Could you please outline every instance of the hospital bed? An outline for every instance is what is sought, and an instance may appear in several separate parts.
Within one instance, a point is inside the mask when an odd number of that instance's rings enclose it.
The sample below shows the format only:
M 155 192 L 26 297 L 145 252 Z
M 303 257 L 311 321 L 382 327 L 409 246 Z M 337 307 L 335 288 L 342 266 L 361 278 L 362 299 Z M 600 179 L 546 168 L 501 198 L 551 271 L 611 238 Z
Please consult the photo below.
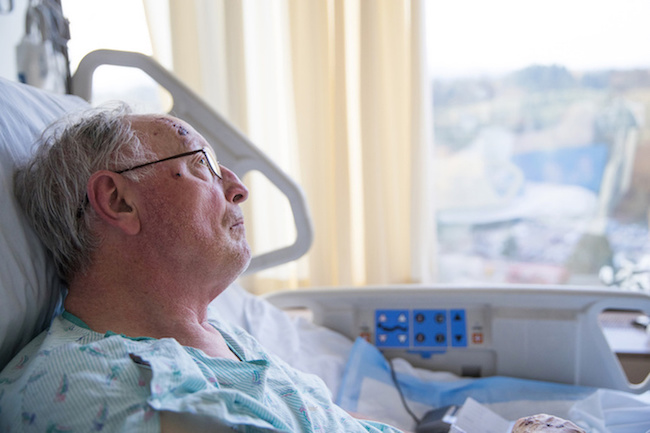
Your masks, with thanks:
M 211 314 L 237 323 L 263 342 L 268 350 L 298 368 L 321 376 L 343 408 L 368 414 L 411 430 L 416 419 L 433 407 L 461 403 L 470 395 L 509 418 L 547 411 L 572 419 L 592 431 L 633 432 L 650 430 L 650 378 L 631 384 L 607 341 L 599 320 L 608 311 L 631 311 L 650 314 L 650 298 L 646 294 L 584 287 L 572 288 L 529 286 L 433 286 L 413 285 L 353 288 L 328 288 L 281 292 L 262 298 L 251 295 L 235 284 L 211 304 Z M 173 114 L 190 122 L 216 149 L 221 162 L 240 176 L 257 169 L 289 197 L 297 234 L 294 244 L 253 258 L 249 273 L 296 259 L 308 250 L 313 235 L 307 205 L 300 188 L 252 143 L 151 58 L 135 53 L 100 51 L 87 55 L 73 78 L 73 90 L 78 96 L 51 94 L 0 78 L 0 154 L 2 195 L 0 262 L 0 369 L 23 346 L 44 328 L 60 308 L 64 289 L 43 246 L 24 219 L 12 193 L 12 174 L 16 163 L 29 156 L 34 141 L 47 124 L 69 112 L 87 108 L 91 97 L 93 71 L 101 64 L 110 64 L 140 68 L 168 90 L 174 99 Z M 289 315 L 284 310 L 309 312 L 311 318 Z

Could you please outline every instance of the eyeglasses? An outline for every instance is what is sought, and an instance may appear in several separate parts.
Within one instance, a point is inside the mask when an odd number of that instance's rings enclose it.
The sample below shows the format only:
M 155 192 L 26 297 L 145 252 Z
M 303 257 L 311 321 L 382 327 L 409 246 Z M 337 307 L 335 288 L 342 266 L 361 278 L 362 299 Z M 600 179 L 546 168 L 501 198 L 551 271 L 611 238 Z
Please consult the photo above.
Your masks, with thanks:
M 208 167 L 213 175 L 217 176 L 220 179 L 222 179 L 221 169 L 214 151 L 211 147 L 205 147 L 203 148 L 182 153 L 158 160 L 134 166 L 123 170 L 115 171 L 115 173 L 119 174 L 158 163 L 174 159 L 192 155 L 202 152 L 207 162 Z M 77 211 L 77 218 L 79 218 L 83 215 L 85 207 L 89 204 L 88 196 L 86 195 L 82 204 Z
M 195 154 L 202 152 L 204 155 L 208 166 L 213 175 L 217 176 L 218 178 L 222 179 L 222 175 L 220 166 L 216 157 L 214 150 L 210 147 L 206 147 L 196 150 L 182 153 L 158 160 L 134 166 L 126 169 L 121 170 L 114 172 L 120 174 L 129 171 L 148 166 L 158 163 Z

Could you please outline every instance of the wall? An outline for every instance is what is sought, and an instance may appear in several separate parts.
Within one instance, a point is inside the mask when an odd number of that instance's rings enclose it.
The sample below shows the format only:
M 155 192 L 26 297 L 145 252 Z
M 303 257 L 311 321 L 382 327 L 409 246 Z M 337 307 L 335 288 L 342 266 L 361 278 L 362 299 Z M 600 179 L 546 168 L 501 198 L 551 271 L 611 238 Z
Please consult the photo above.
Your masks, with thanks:
M 9 79 L 13 81 L 17 81 L 16 60 L 15 49 L 22 37 L 24 33 L 25 14 L 28 6 L 28 0 L 14 0 L 14 10 L 8 14 L 0 14 L 0 76 Z

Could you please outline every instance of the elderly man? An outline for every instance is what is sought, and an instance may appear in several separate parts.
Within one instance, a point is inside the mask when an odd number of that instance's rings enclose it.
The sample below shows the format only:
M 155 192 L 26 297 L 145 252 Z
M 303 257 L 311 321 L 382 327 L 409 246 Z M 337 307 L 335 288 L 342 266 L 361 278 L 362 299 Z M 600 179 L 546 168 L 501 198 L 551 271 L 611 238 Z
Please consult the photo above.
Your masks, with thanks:
M 355 419 L 331 402 L 328 391 L 318 378 L 298 372 L 265 352 L 255 340 L 237 327 L 207 319 L 208 304 L 231 284 L 246 267 L 250 257 L 240 205 L 249 193 L 234 173 L 219 165 L 210 145 L 192 127 L 179 119 L 160 115 L 133 115 L 125 105 L 113 110 L 97 110 L 65 125 L 59 123 L 48 130 L 34 158 L 16 174 L 16 193 L 26 213 L 53 256 L 69 290 L 63 315 L 55 318 L 49 330 L 32 341 L 0 374 L 0 431 L 196 431 L 201 428 L 210 431 L 318 431 L 322 432 L 395 431 L 386 425 Z

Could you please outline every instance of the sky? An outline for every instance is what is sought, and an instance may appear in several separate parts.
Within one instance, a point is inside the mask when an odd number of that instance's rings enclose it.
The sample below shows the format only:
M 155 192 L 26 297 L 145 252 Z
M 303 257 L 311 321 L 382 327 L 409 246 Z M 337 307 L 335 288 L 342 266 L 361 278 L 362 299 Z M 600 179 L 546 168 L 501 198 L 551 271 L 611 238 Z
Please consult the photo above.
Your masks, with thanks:
M 650 0 L 430 0 L 426 2 L 427 9 L 427 39 L 430 69 L 436 76 L 467 75 L 472 73 L 491 74 L 520 68 L 533 64 L 560 64 L 577 71 L 612 68 L 650 67 Z

